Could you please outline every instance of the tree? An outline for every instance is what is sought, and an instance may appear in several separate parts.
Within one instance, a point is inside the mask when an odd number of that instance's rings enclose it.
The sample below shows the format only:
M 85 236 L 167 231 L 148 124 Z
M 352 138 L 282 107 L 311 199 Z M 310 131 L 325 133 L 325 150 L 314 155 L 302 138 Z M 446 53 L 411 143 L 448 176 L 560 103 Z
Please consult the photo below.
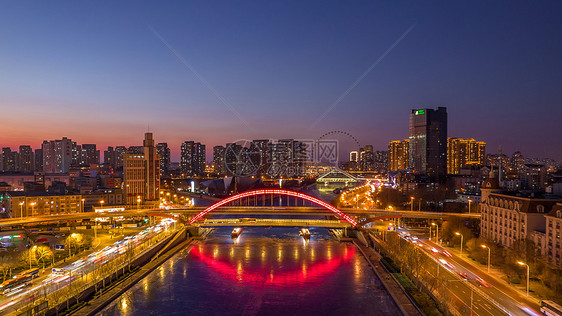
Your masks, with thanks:
M 37 261 L 37 265 L 39 265 L 39 261 L 41 261 L 44 269 L 45 266 L 45 262 L 52 260 L 54 254 L 52 250 L 49 247 L 45 246 L 38 246 L 35 250 L 35 260 Z
M 2 272 L 3 280 L 4 281 L 6 280 L 11 269 L 17 265 L 17 258 L 14 252 L 9 251 L 11 252 L 5 251 L 7 252 L 2 252 L 0 255 L 0 271 Z

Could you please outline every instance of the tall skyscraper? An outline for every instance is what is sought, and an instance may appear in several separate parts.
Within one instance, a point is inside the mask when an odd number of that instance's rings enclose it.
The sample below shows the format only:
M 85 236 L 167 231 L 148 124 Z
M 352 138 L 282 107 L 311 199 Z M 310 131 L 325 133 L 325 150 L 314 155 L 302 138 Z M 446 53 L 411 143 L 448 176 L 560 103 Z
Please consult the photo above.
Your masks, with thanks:
M 459 174 L 461 168 L 470 165 L 485 165 L 485 149 L 486 143 L 481 141 L 476 141 L 471 138 L 467 139 L 453 138 L 447 138 L 447 174 Z
M 205 156 L 205 145 L 198 142 L 190 141 L 184 141 L 181 146 L 181 157 L 180 166 L 182 174 L 186 176 L 195 176 L 203 174 L 205 170 L 206 157 Z
M 170 157 L 170 150 L 167 144 L 168 143 L 158 143 L 156 147 L 157 147 L 157 151 L 160 158 L 160 171 L 162 175 L 167 175 L 169 172 L 171 162 Z
M 435 110 L 431 109 L 415 109 L 411 110 L 409 122 L 409 167 L 419 174 L 425 174 L 433 180 L 444 181 L 447 171 L 447 112 L 445 107 L 439 107 Z
M 146 132 L 142 148 L 144 153 L 128 153 L 123 155 L 123 167 L 125 195 L 127 204 L 135 205 L 139 199 L 141 204 L 151 203 L 158 203 L 159 199 L 160 177 L 160 173 L 159 169 L 160 165 L 159 159 L 154 142 L 153 135 L 151 132 Z
M 21 145 L 19 148 L 19 171 L 28 172 L 33 171 L 34 169 L 34 162 L 33 151 L 30 145 Z
M 402 141 L 398 140 L 390 142 L 388 146 L 388 165 L 389 171 L 405 170 L 409 168 L 409 141 L 410 140 L 406 139 Z
M 44 141 L 42 145 L 43 157 L 43 171 L 46 173 L 67 173 L 73 161 L 76 157 L 76 143 L 65 137 L 60 140 Z

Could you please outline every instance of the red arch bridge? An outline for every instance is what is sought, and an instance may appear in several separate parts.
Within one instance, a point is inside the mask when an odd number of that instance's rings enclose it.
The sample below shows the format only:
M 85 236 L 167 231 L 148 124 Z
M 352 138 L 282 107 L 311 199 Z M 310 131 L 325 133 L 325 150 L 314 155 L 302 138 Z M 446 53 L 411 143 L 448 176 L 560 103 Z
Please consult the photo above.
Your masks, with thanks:
M 228 197 L 208 207 L 197 214 L 188 221 L 193 225 L 210 227 L 223 226 L 297 226 L 320 227 L 338 228 L 349 227 L 360 227 L 367 222 L 363 222 L 359 223 L 353 218 L 344 212 L 333 206 L 315 197 L 299 192 L 282 189 L 260 189 L 249 191 Z M 297 200 L 307 201 L 320 206 L 325 209 L 333 213 L 337 218 L 337 220 L 303 219 L 257 219 L 253 218 L 231 219 L 206 219 L 207 216 L 219 207 L 239 202 L 244 199 L 251 199 L 260 196 L 262 197 L 270 195 L 273 200 L 273 196 L 284 197 L 293 197 Z M 271 215 L 276 215 L 275 210 L 272 210 Z

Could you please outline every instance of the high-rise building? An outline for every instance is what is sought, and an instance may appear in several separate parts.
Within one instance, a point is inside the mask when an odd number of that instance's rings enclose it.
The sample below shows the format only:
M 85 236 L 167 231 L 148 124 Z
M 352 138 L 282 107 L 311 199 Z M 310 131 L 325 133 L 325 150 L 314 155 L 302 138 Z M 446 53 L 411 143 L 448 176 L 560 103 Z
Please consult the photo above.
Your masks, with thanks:
M 268 143 L 269 148 L 268 159 L 268 175 L 273 178 L 284 177 L 290 178 L 291 177 L 299 177 L 306 174 L 306 162 L 308 161 L 307 152 L 307 144 L 293 139 L 280 139 L 276 143 L 272 142 Z
M 447 112 L 445 107 L 439 107 L 435 110 L 431 109 L 415 109 L 411 110 L 409 122 L 409 167 L 419 174 L 425 174 L 433 180 L 444 181 L 447 171 Z
M 259 176 L 267 174 L 268 169 L 269 165 L 269 149 L 270 139 L 261 139 L 259 140 L 253 140 L 250 145 L 249 152 L 250 150 L 250 159 L 252 160 L 252 164 L 256 169 L 256 175 L 260 175 Z
M 82 144 L 80 148 L 80 157 L 79 164 L 99 164 L 100 162 L 100 151 L 96 149 L 96 144 Z
M 358 162 L 358 155 L 359 155 L 358 151 L 352 151 L 351 150 L 350 155 L 349 161 L 352 162 Z
M 34 170 L 34 160 L 33 151 L 30 145 L 21 145 L 19 148 L 19 171 L 28 172 L 29 172 Z
M 6 147 L 2 148 L 2 168 L 4 172 L 13 172 L 18 171 L 19 167 L 19 156 L 18 152 L 13 151 L 12 152 L 10 147 Z
M 167 175 L 169 172 L 171 162 L 170 159 L 170 150 L 167 144 L 168 143 L 158 143 L 156 147 L 157 147 L 157 151 L 160 158 L 160 171 L 162 175 Z
M 389 171 L 405 170 L 409 168 L 409 141 L 410 140 L 406 139 L 402 141 L 398 140 L 390 142 L 388 146 L 388 165 Z
M 225 147 L 223 146 L 214 146 L 213 149 L 213 164 L 214 168 L 213 172 L 217 175 L 221 176 L 226 174 L 225 157 Z
M 205 156 L 205 145 L 198 142 L 190 141 L 184 141 L 181 146 L 181 155 L 180 166 L 182 174 L 186 176 L 195 176 L 203 174 L 205 170 L 206 157 Z
M 44 141 L 42 145 L 43 157 L 43 171 L 47 173 L 67 173 L 71 165 L 78 155 L 76 154 L 77 150 L 76 143 L 65 137 L 60 140 Z
M 39 149 L 35 149 L 34 154 L 34 170 L 42 172 L 43 170 L 43 152 L 42 148 L 37 148 Z
M 108 146 L 107 150 L 104 151 L 104 163 L 107 164 L 113 168 L 115 168 L 115 151 L 113 147 L 112 146 Z
M 359 149 L 359 166 L 360 170 L 365 171 L 373 171 L 375 168 L 374 154 L 373 147 L 372 145 L 367 145 Z
M 486 143 L 481 141 L 476 141 L 471 138 L 466 139 L 454 138 L 447 138 L 447 174 L 459 174 L 461 168 L 470 165 L 485 165 L 485 151 Z
M 124 168 L 123 167 L 123 157 L 126 152 L 127 154 L 127 148 L 124 146 L 117 146 L 115 149 L 115 164 L 114 169 Z
M 146 132 L 143 144 L 143 153 L 128 153 L 123 155 L 123 166 L 124 184 L 126 203 L 133 205 L 137 203 L 145 204 L 148 203 L 158 203 L 159 199 L 160 177 L 160 164 L 153 137 L 152 132 Z

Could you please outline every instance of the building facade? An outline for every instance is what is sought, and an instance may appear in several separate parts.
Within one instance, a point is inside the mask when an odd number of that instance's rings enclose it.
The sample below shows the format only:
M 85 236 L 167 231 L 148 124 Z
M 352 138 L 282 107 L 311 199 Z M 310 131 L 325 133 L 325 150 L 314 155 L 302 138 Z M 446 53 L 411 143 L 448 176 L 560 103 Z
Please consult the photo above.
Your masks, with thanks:
M 409 167 L 409 140 L 407 139 L 402 141 L 398 140 L 390 142 L 388 146 L 388 167 L 389 171 L 407 170 Z
M 76 158 L 78 154 L 76 144 L 70 139 L 64 137 L 60 140 L 44 141 L 42 145 L 43 159 L 43 171 L 47 173 L 68 173 L 71 164 L 76 162 Z
M 561 260 L 562 252 L 562 203 L 557 203 L 549 213 L 545 215 L 546 221 L 546 227 L 544 247 L 544 254 L 548 262 L 559 267 L 562 267 L 562 258 Z
M 486 156 L 485 151 L 486 143 L 481 141 L 476 141 L 471 138 L 466 139 L 454 138 L 447 138 L 447 174 L 460 174 L 460 169 L 470 165 L 485 165 L 485 160 Z
M 213 149 L 213 173 L 219 176 L 222 176 L 226 174 L 225 157 L 225 147 L 223 146 L 214 146 Z
M 483 194 L 480 206 L 481 212 L 481 236 L 497 243 L 503 246 L 510 247 L 518 240 L 532 240 L 532 235 L 535 231 L 544 232 L 546 227 L 545 214 L 552 210 L 553 206 L 559 201 L 555 199 L 514 196 L 495 192 L 489 194 L 485 199 Z
M 169 174 L 171 162 L 171 156 L 170 149 L 167 144 L 168 143 L 159 143 L 155 146 L 157 147 L 157 152 L 160 158 L 160 174 L 165 175 Z
M 184 176 L 196 176 L 204 174 L 205 168 L 206 159 L 205 155 L 206 155 L 205 145 L 198 142 L 190 141 L 184 141 L 181 146 L 181 156 L 180 165 L 181 171 Z
M 4 193 L 4 199 L 9 202 L 6 205 L 6 212 L 15 218 L 50 215 L 81 213 L 81 195 L 75 195 L 55 194 L 43 192 L 25 192 L 15 191 Z

